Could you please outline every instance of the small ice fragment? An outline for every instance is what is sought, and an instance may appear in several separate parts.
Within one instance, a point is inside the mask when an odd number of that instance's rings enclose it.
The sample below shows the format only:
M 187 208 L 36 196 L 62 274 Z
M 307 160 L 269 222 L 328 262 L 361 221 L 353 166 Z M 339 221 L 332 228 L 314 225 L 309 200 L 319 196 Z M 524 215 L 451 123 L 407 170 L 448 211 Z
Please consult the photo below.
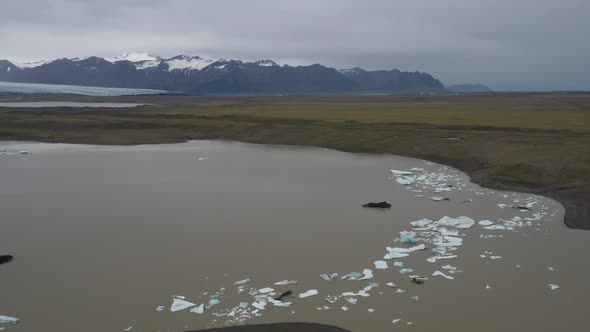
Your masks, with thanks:
M 393 169 L 389 171 L 395 176 L 398 176 L 411 175 L 414 173 L 407 171 L 393 170 Z
M 128 332 L 132 330 L 133 328 L 134 327 L 130 326 L 127 328 L 123 329 L 123 330 Z
M 516 265 L 517 268 L 520 268 L 522 266 L 520 265 Z
M 245 302 L 241 302 L 239 305 L 239 306 L 241 309 L 245 309 L 248 308 L 249 304 L 250 303 Z
M 359 272 L 352 272 L 348 274 L 342 276 L 341 279 L 346 280 L 357 280 L 362 277 L 363 274 Z
M 381 270 L 389 268 L 387 262 L 382 260 L 377 260 L 379 261 L 375 261 L 374 264 L 376 269 L 381 269 Z
M 403 293 L 406 291 L 402 289 L 398 289 L 397 288 L 396 293 Z
M 400 232 L 400 242 L 406 244 L 415 244 L 417 241 L 415 232 L 411 231 L 409 232 L 405 231 L 401 231 L 403 232 Z
M 411 168 L 410 171 L 415 172 L 424 172 L 424 170 L 425 169 L 421 168 L 413 167 L 415 168 Z
M 362 273 L 363 273 L 363 277 L 362 277 L 358 280 L 365 280 L 373 278 L 373 271 L 369 269 L 364 269 Z
M 392 282 L 388 282 L 386 285 L 390 287 L 395 288 L 396 286 L 397 285 Z
M 503 257 L 501 256 L 490 256 L 490 258 L 494 260 L 500 259 Z
M 412 296 L 411 299 L 417 301 L 419 300 L 419 296 Z
M 397 262 L 394 262 L 394 266 L 397 267 L 403 267 L 403 262 L 399 261 L 395 261 Z
M 320 277 L 326 281 L 331 282 L 337 277 L 338 277 L 338 273 L 333 273 L 329 275 L 327 274 L 321 274 Z
M 252 303 L 252 306 L 258 309 L 259 310 L 264 310 L 267 304 L 267 302 L 263 301 L 256 301 Z
M 443 236 L 457 236 L 459 235 L 459 231 L 457 230 L 450 230 L 443 227 L 437 229 L 439 233 Z
M 438 271 L 436 271 L 431 275 L 436 276 L 441 276 L 447 279 L 452 280 L 454 279 L 454 277 L 447 275 L 437 270 Z
M 211 299 L 208 304 L 207 308 L 209 308 L 219 304 L 221 302 L 217 299 Z
M 411 273 L 415 271 L 412 269 L 404 268 L 406 269 L 401 269 L 399 272 L 403 274 L 407 273 Z
M 190 312 L 197 314 L 203 314 L 204 312 L 204 304 L 200 304 L 200 305 L 191 309 Z
M 484 227 L 484 229 L 489 230 L 502 230 L 506 229 L 506 227 L 502 225 L 489 225 L 491 226 Z
M 451 270 L 453 271 L 456 270 L 456 267 L 450 265 L 449 265 L 442 266 L 442 269 Z
M 423 227 L 428 225 L 432 223 L 434 221 L 427 219 L 421 219 L 421 220 L 410 222 L 411 225 L 415 227 Z
M 549 272 L 550 271 L 554 271 L 554 268 L 552 267 L 548 267 Z
M 489 220 L 481 220 L 483 221 L 479 221 L 478 224 L 482 226 L 489 226 L 493 224 L 493 222 Z
M 392 324 L 396 324 L 400 322 L 402 320 L 400 319 L 394 319 L 393 321 L 392 319 Z
M 486 289 L 491 289 L 491 286 L 490 285 L 486 285 Z
M 318 291 L 316 289 L 312 289 L 302 293 L 298 294 L 299 298 L 304 298 L 316 295 L 318 294 Z
M 285 302 L 273 299 L 273 300 L 269 301 L 274 305 L 272 306 L 279 307 L 289 307 L 291 304 L 291 302 Z
M 459 257 L 456 255 L 448 255 L 446 256 L 436 256 L 428 258 L 427 261 L 431 263 L 435 263 L 437 260 L 446 259 L 451 259 Z
M 156 311 L 160 312 L 164 310 L 165 307 L 163 306 L 158 306 L 156 309 Z
M 190 307 L 195 306 L 195 304 L 191 302 L 189 302 L 180 298 L 173 298 L 173 302 L 170 309 L 171 312 L 174 312 L 186 309 Z
M 402 176 L 396 178 L 396 182 L 403 185 L 408 185 L 413 184 L 416 180 L 415 176 Z
M 462 216 L 455 218 L 450 218 L 452 217 L 445 216 L 438 221 L 439 225 L 448 226 L 465 229 L 471 228 L 475 223 L 476 222 L 472 219 L 464 216 Z
M 297 281 L 295 280 L 283 280 L 281 281 L 275 282 L 275 285 L 282 285 L 297 284 Z
M 560 288 L 560 286 L 556 284 L 549 284 L 549 286 L 551 290 L 555 290 L 559 288 Z
M 370 309 L 369 307 L 368 312 L 371 313 L 375 312 L 375 309 L 371 308 Z
M 250 282 L 252 280 L 250 279 L 245 279 L 237 281 L 233 284 L 236 285 L 243 285 Z
M 257 291 L 261 294 L 265 294 L 270 293 L 274 291 L 274 289 L 269 287 L 267 287 L 265 288 L 260 289 Z
M 15 324 L 19 322 L 19 319 L 13 317 L 5 316 L 0 315 L 0 323 L 4 324 L 8 323 L 13 324 Z
M 433 201 L 446 201 L 451 200 L 447 197 L 439 196 L 434 196 L 429 198 Z
M 344 311 L 348 311 L 350 309 L 348 307 L 344 306 L 343 306 L 340 308 Z
M 346 301 L 352 304 L 356 304 L 358 301 L 358 299 L 354 298 L 350 298 L 346 299 Z
M 396 247 L 394 248 L 388 247 L 385 249 L 389 252 L 384 257 L 385 260 L 391 259 L 400 258 L 409 256 L 409 253 L 420 250 L 425 250 L 426 246 L 423 244 L 409 248 L 402 248 Z

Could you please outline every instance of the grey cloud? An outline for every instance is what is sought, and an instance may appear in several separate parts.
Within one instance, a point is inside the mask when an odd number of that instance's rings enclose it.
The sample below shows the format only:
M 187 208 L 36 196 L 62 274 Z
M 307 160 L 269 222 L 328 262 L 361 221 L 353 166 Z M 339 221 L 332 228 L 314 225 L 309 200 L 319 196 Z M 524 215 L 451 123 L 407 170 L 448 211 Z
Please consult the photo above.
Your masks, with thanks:
M 590 39 L 586 36 L 590 30 L 590 1 L 584 0 L 478 0 L 418 0 L 414 1 L 378 0 L 369 1 L 333 0 L 266 1 L 192 0 L 165 1 L 113 0 L 92 1 L 76 0 L 5 0 L 0 7 L 0 42 L 3 46 L 0 58 L 27 60 L 95 55 L 110 56 L 129 51 L 147 52 L 159 55 L 193 54 L 217 58 L 255 59 L 268 58 L 292 64 L 320 63 L 339 68 L 358 66 L 368 69 L 388 69 L 417 70 L 429 72 L 447 83 L 479 82 L 500 90 L 533 90 L 590 89 Z

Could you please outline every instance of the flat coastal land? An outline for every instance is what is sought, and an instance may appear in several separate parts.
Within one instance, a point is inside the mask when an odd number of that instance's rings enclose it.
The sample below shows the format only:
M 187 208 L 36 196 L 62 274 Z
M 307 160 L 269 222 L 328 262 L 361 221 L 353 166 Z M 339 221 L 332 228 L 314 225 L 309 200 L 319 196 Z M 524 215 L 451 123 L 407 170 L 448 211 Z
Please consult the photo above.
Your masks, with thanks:
M 14 140 L 69 143 L 126 145 L 166 143 L 205 139 L 221 139 L 255 143 L 317 146 L 352 152 L 393 154 L 430 160 L 455 167 L 469 174 L 473 182 L 492 188 L 535 193 L 556 199 L 566 207 L 566 226 L 590 230 L 590 93 L 491 93 L 487 94 L 455 95 L 363 96 L 233 97 L 145 96 L 123 97 L 40 96 L 0 96 L 0 102 L 23 101 L 55 101 L 153 104 L 134 108 L 82 108 L 60 107 L 38 108 L 0 108 L 0 140 Z

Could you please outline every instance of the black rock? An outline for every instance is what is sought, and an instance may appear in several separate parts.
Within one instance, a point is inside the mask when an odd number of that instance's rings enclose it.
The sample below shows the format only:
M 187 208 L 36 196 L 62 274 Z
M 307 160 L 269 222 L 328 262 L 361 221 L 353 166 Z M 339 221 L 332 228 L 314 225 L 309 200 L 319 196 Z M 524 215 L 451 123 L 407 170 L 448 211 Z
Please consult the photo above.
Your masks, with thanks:
M 419 285 L 424 284 L 424 280 L 423 279 L 418 277 L 413 277 L 415 278 L 412 278 L 411 282 Z
M 2 264 L 12 261 L 14 257 L 11 255 L 0 255 L 0 264 Z
M 363 205 L 363 207 L 374 208 L 391 208 L 391 204 L 387 202 L 383 201 L 381 202 L 371 202 Z
M 292 293 L 293 292 L 289 290 L 287 291 L 286 291 L 281 294 L 277 297 L 276 296 L 275 300 L 280 301 L 284 300 L 282 299 L 284 298 L 291 295 Z

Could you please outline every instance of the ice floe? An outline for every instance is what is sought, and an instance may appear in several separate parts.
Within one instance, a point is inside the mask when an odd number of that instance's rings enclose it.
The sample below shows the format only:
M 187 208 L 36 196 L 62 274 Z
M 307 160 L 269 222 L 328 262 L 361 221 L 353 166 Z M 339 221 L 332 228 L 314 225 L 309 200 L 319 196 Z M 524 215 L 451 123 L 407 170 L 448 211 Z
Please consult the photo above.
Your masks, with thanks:
M 375 268 L 378 269 L 383 270 L 388 268 L 388 266 L 387 262 L 382 260 L 379 260 L 374 262 Z
M 173 298 L 173 302 L 170 308 L 170 311 L 173 312 L 184 310 L 190 307 L 196 306 L 195 305 L 195 303 L 190 302 L 183 299 L 179 297 L 175 297 L 177 298 Z
M 316 295 L 319 293 L 318 290 L 314 289 L 311 289 L 307 291 L 298 295 L 299 298 L 304 298 Z
M 19 319 L 13 317 L 0 315 L 0 323 L 5 324 L 15 324 L 19 322 Z

